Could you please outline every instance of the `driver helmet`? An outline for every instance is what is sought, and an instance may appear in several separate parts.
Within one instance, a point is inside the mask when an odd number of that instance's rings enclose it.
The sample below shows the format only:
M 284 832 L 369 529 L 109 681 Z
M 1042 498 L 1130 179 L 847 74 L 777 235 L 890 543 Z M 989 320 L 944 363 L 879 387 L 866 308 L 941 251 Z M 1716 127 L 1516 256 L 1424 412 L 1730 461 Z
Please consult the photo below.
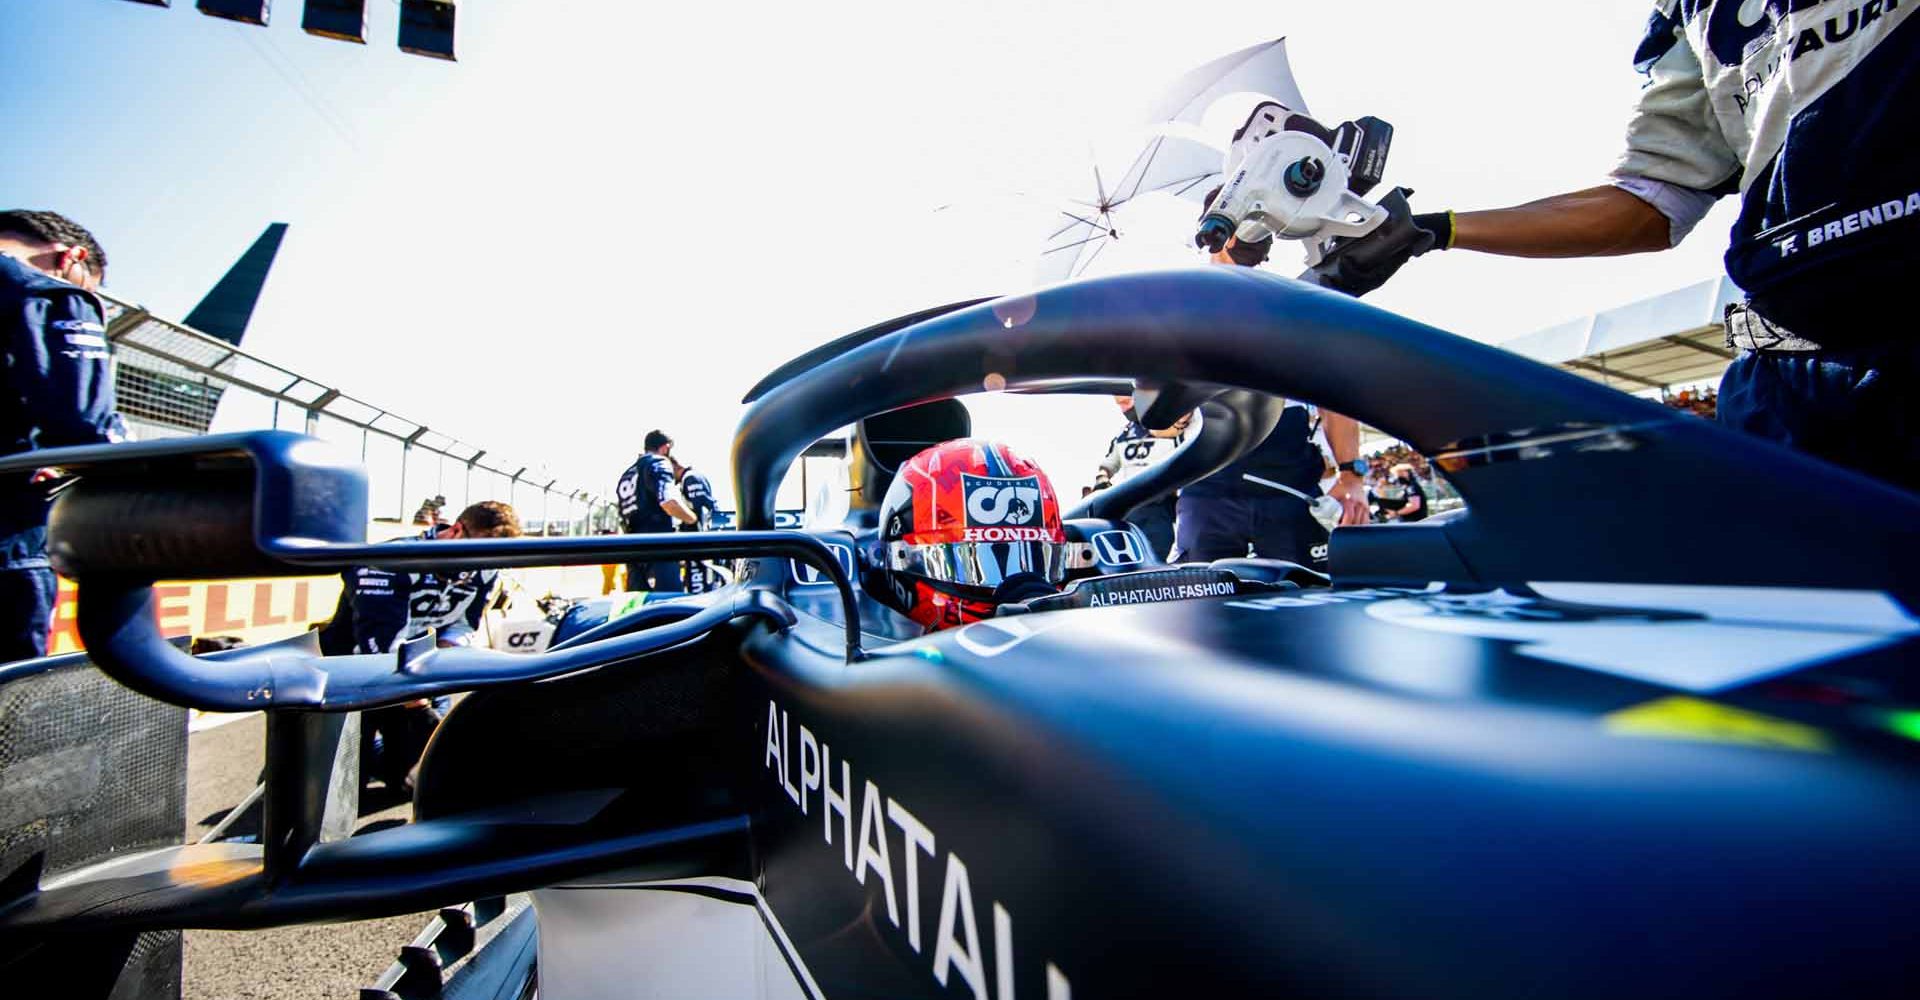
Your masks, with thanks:
M 1065 573 L 1066 541 L 1055 491 L 1041 468 L 998 442 L 962 438 L 924 449 L 901 466 L 879 509 L 887 603 L 932 631 L 991 617 L 999 605 L 1055 592 Z

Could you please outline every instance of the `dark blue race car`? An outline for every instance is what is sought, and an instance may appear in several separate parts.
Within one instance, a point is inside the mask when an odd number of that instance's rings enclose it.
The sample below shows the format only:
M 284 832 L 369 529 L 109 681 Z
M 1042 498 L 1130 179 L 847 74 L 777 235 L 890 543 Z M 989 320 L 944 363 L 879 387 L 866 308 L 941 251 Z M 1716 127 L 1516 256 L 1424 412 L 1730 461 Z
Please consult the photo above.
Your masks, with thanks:
M 291 435 L 263 434 L 35 455 L 78 474 L 53 511 L 54 556 L 81 587 L 81 633 L 103 669 L 149 696 L 213 710 L 267 708 L 276 763 L 262 845 L 170 848 L 44 879 L 10 880 L 0 909 L 0 954 L 30 973 L 37 958 L 173 927 L 246 928 L 391 915 L 531 890 L 533 904 L 446 994 L 586 1000 L 620 996 L 1091 998 L 1144 996 L 1749 997 L 1905 995 L 1920 966 L 1920 500 L 1887 486 L 1325 291 L 1239 268 L 1112 277 L 924 312 L 853 334 L 783 366 L 752 392 L 732 456 L 739 531 L 668 536 L 363 545 L 364 476 Z M 866 590 L 881 554 L 872 514 L 905 457 L 967 431 L 959 398 L 986 385 L 1022 391 L 1132 391 L 1149 426 L 1201 409 L 1201 427 L 1169 461 L 1067 511 L 1066 532 L 1080 557 L 1063 591 L 929 637 Z M 528 657 L 423 644 L 386 655 L 321 657 L 303 640 L 196 660 L 161 641 L 151 625 L 153 579 L 306 573 L 347 564 L 500 566 L 694 558 L 732 560 L 736 582 L 713 594 L 640 607 Z M 1262 559 L 1163 567 L 1126 544 L 1128 511 L 1230 463 L 1270 430 L 1285 397 L 1328 405 L 1414 444 L 1460 492 L 1467 510 L 1422 523 L 1335 530 L 1329 577 Z M 419 766 L 414 824 L 333 843 L 320 839 L 330 720 L 367 708 L 464 690 Z M 853 514 L 840 527 L 778 530 L 772 498 L 785 471 L 816 439 L 852 423 Z

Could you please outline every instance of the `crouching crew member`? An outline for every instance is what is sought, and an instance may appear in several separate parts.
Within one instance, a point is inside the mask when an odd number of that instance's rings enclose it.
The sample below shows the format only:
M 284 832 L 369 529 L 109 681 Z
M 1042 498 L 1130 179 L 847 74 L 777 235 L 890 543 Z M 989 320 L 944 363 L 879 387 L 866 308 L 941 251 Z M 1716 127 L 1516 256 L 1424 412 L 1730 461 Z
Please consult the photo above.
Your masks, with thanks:
M 422 571 L 408 572 L 354 566 L 343 573 L 344 588 L 332 620 L 321 628 L 320 642 L 323 654 L 386 653 L 401 643 L 437 631 L 440 646 L 462 645 L 481 625 L 483 615 L 499 585 L 497 570 Z M 389 789 L 400 790 L 448 704 L 444 698 L 367 711 L 362 720 L 362 776 L 380 778 Z M 515 511 L 507 504 L 489 501 L 468 506 L 452 524 L 433 527 L 417 537 L 424 540 L 520 537 L 522 531 Z

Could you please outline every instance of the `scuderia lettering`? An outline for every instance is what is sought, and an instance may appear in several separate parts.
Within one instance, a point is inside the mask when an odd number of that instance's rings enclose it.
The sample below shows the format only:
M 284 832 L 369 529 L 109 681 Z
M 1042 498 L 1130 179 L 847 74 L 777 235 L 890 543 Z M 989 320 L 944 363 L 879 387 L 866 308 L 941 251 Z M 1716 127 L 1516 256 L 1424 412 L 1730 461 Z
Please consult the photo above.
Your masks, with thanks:
M 1012 916 L 997 899 L 984 911 L 977 906 L 966 863 L 951 849 L 941 852 L 938 835 L 898 800 L 885 795 L 871 778 L 855 783 L 858 773 L 844 756 L 836 760 L 829 745 L 803 724 L 794 726 L 788 712 L 769 699 L 764 764 L 781 791 L 805 817 L 820 807 L 822 837 L 826 847 L 839 846 L 844 866 L 859 885 L 868 886 L 870 875 L 879 887 L 890 923 L 904 932 L 910 950 L 929 959 L 931 976 L 943 986 L 964 984 L 975 1000 L 1015 1000 L 1015 937 Z M 1045 963 L 1046 1000 L 1071 1000 L 1070 981 L 1053 963 Z M 985 946 L 991 941 L 994 979 L 988 984 Z M 990 939 L 982 938 L 981 913 L 991 915 Z M 899 854 L 893 852 L 893 830 L 899 831 Z M 932 900 L 938 884 L 937 912 Z

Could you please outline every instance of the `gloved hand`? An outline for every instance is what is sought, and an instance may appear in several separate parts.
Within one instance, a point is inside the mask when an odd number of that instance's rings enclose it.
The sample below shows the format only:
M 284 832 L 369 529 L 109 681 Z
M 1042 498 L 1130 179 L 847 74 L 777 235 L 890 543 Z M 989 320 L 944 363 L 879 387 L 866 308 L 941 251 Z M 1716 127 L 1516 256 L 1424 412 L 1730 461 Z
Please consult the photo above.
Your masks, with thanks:
M 1432 250 L 1445 250 L 1453 247 L 1456 235 L 1454 213 L 1450 211 L 1442 212 L 1418 214 L 1411 217 L 1414 225 L 1433 234 L 1435 241 Z
M 1410 189 L 1397 188 L 1377 203 L 1388 212 L 1388 218 L 1375 230 L 1363 237 L 1337 239 L 1322 261 L 1309 271 L 1316 283 L 1358 298 L 1382 285 L 1408 260 L 1440 246 L 1435 230 L 1419 224 L 1407 200 Z M 1443 215 L 1446 219 L 1450 237 L 1451 217 Z
M 1273 237 L 1257 242 L 1242 242 L 1237 237 L 1230 239 L 1225 248 L 1226 255 L 1238 266 L 1257 267 L 1268 259 L 1274 243 Z

